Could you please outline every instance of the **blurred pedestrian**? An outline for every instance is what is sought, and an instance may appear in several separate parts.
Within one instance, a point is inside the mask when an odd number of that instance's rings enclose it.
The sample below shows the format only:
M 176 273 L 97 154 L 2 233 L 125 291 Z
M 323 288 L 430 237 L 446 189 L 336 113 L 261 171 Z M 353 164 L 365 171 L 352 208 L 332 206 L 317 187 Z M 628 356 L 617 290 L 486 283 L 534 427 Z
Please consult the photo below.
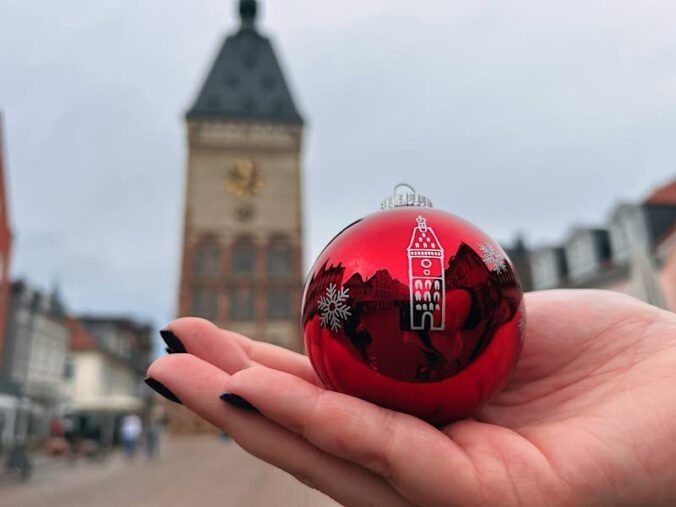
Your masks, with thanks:
M 66 453 L 69 449 L 69 445 L 65 437 L 65 425 L 63 419 L 57 418 L 51 421 L 49 429 L 49 438 L 47 444 L 47 452 L 51 455 L 61 455 Z
M 6 425 L 6 423 L 4 411 L 0 411 L 0 453 L 1 455 L 3 450 L 5 423 Z
M 145 444 L 145 450 L 147 458 L 151 460 L 156 458 L 159 452 L 159 441 L 165 422 L 165 414 L 162 406 L 156 403 L 150 410 L 146 421 L 144 442 Z
M 142 423 L 140 417 L 135 414 L 128 414 L 122 419 L 121 428 L 121 439 L 125 453 L 129 459 L 133 458 L 135 454 L 137 444 L 142 432 Z
M 68 457 L 71 462 L 75 462 L 79 454 L 81 445 L 80 423 L 79 419 L 74 416 L 69 416 L 64 419 L 64 436 L 68 446 Z

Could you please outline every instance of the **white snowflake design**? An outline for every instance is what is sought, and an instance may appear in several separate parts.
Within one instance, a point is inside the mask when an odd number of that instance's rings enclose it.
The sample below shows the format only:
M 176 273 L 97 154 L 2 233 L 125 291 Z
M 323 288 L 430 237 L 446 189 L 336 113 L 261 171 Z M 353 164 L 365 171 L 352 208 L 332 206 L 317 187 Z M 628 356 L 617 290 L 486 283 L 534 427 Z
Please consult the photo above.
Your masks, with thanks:
M 487 243 L 479 243 L 479 249 L 482 253 L 482 260 L 491 270 L 498 274 L 504 273 L 507 269 L 505 256 L 500 250 Z
M 520 315 L 518 323 L 519 330 L 522 338 L 524 336 L 526 328 L 526 318 L 525 307 L 522 303 L 522 305 L 520 309 Z
M 326 290 L 326 294 L 318 300 L 318 311 L 320 315 L 320 324 L 324 327 L 330 327 L 332 331 L 336 332 L 341 329 L 343 320 L 347 319 L 351 315 L 350 310 L 350 306 L 346 304 L 349 288 L 342 288 L 338 290 L 336 284 L 330 283 Z

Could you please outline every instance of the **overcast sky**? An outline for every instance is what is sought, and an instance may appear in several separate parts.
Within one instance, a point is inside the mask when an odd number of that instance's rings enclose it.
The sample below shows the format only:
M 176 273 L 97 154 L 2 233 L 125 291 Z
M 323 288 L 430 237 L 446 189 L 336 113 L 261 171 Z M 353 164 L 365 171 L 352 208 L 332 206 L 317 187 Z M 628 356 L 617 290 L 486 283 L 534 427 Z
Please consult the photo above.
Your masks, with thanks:
M 522 230 L 531 245 L 562 240 L 573 224 L 603 224 L 617 200 L 638 200 L 676 173 L 676 2 L 633 1 L 499 2 L 491 1 L 279 0 L 263 2 L 260 26 L 273 40 L 296 100 L 308 123 L 304 154 L 308 264 L 335 233 L 352 220 L 373 211 L 395 183 L 405 180 L 432 199 L 436 207 L 464 216 L 503 242 Z M 13 273 L 46 288 L 58 281 L 70 309 L 135 315 L 161 326 L 174 315 L 179 262 L 185 151 L 183 115 L 191 103 L 225 34 L 237 27 L 234 0 L 69 2 L 4 0 L 0 4 L 0 108 L 4 115 L 12 225 L 15 235 Z

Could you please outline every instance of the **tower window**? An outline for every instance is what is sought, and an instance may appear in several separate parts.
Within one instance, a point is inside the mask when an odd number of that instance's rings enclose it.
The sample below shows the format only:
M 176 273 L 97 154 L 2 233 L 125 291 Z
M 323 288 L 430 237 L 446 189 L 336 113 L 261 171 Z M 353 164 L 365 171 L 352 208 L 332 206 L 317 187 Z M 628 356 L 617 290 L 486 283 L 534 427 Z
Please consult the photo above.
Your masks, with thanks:
M 215 288 L 209 287 L 197 287 L 193 289 L 191 311 L 192 315 L 205 318 L 213 321 L 218 319 L 218 292 Z
M 291 313 L 292 294 L 290 289 L 286 288 L 273 288 L 268 290 L 267 299 L 267 304 L 266 313 L 268 318 L 275 319 L 286 319 L 291 317 Z
M 222 262 L 221 249 L 215 241 L 208 241 L 200 244 L 197 248 L 195 255 L 195 260 L 194 271 L 197 276 L 216 276 L 221 274 L 221 268 Z
M 232 272 L 234 275 L 241 276 L 253 275 L 256 270 L 256 248 L 252 241 L 248 239 L 238 239 L 232 247 Z
M 252 289 L 248 288 L 235 288 L 230 291 L 230 320 L 243 321 L 251 320 L 255 317 L 254 304 L 254 293 Z
M 270 244 L 267 251 L 266 268 L 267 274 L 273 276 L 281 276 L 293 274 L 293 269 L 292 248 L 288 241 L 284 239 L 275 239 Z

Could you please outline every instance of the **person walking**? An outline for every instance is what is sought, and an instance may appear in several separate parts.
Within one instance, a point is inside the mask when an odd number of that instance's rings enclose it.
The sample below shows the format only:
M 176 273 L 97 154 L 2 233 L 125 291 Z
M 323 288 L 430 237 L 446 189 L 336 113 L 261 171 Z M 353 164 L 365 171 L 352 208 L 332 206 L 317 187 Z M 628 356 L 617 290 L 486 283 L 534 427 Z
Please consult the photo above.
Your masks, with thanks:
M 134 457 L 138 440 L 142 432 L 142 423 L 140 417 L 135 414 L 127 414 L 122 420 L 120 432 L 124 451 L 127 457 L 131 459 Z

